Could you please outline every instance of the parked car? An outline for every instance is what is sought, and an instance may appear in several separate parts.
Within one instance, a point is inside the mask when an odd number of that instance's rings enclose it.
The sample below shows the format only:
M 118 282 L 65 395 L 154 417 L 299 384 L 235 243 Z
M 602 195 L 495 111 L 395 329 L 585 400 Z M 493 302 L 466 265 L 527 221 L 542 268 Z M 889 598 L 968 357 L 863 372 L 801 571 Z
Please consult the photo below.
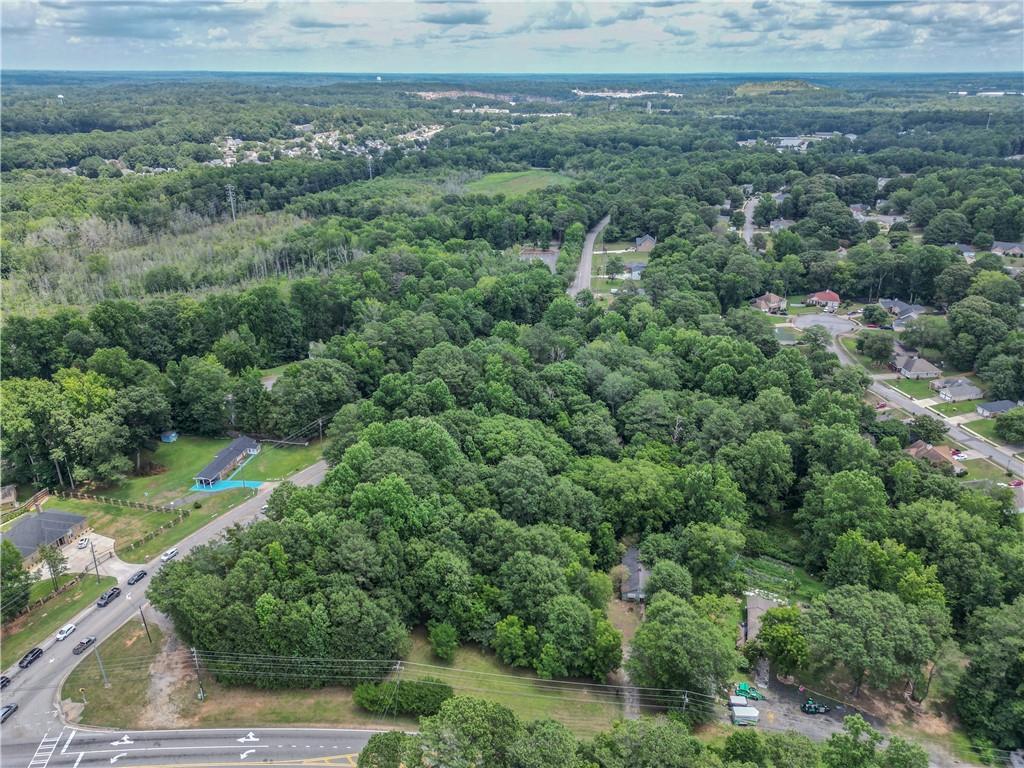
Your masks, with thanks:
M 95 636 L 88 636 L 75 645 L 72 651 L 73 655 L 80 655 L 95 643 L 97 639 Z
M 104 607 L 108 605 L 121 594 L 121 589 L 118 587 L 112 587 L 101 595 L 97 602 L 97 607 Z
M 69 623 L 58 630 L 55 637 L 56 641 L 63 641 L 73 633 L 77 628 L 75 624 Z
M 1019 479 L 1015 479 L 1010 482 L 1010 486 L 1013 487 L 1020 487 L 1024 486 L 1024 480 Z
M 0 676 L 0 690 L 5 689 L 10 683 L 10 678 L 7 676 Z
M 0 709 L 0 723 L 6 722 L 14 713 L 18 709 L 18 705 L 13 703 L 4 705 Z
M 147 570 L 141 569 L 131 576 L 127 581 L 127 585 L 133 585 L 137 583 L 143 579 L 147 576 Z
M 163 553 L 160 558 L 162 562 L 167 562 L 175 558 L 179 554 L 179 550 L 176 548 L 171 548 Z
M 41 648 L 35 647 L 25 654 L 18 664 L 19 668 L 26 669 L 30 666 L 43 655 L 43 651 Z
M 89 539 L 85 537 L 78 540 L 77 547 L 79 549 L 86 549 L 89 545 Z

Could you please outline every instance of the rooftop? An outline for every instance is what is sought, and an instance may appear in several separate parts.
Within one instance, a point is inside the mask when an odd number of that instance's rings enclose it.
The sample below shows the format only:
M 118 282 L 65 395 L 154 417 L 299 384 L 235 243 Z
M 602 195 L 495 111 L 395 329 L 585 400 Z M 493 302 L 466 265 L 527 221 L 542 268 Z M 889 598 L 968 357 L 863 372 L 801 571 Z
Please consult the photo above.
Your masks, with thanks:
M 217 453 L 213 460 L 194 477 L 199 480 L 215 481 L 219 479 L 220 472 L 231 465 L 234 460 L 244 452 L 259 450 L 259 443 L 246 435 L 235 439 L 226 447 Z
M 23 557 L 29 556 L 41 546 L 53 544 L 86 519 L 83 516 L 54 509 L 46 509 L 36 514 L 22 516 L 4 536 L 14 544 Z

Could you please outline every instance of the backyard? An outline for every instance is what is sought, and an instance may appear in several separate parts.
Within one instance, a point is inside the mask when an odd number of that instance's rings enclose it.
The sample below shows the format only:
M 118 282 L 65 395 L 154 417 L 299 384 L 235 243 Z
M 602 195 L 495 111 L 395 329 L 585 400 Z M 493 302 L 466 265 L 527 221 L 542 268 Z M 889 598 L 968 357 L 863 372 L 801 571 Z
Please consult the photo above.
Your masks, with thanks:
M 976 406 L 980 404 L 983 400 L 969 400 L 954 403 L 950 402 L 941 402 L 931 407 L 936 411 L 947 417 L 966 415 L 975 413 Z
M 921 379 L 916 380 L 900 378 L 885 382 L 890 386 L 906 395 L 915 399 L 926 399 L 938 396 L 936 391 L 931 389 L 929 380 Z
M 238 480 L 278 481 L 314 463 L 320 458 L 322 447 L 317 440 L 306 446 L 273 446 L 265 443 L 260 453 L 249 460 L 232 478 Z

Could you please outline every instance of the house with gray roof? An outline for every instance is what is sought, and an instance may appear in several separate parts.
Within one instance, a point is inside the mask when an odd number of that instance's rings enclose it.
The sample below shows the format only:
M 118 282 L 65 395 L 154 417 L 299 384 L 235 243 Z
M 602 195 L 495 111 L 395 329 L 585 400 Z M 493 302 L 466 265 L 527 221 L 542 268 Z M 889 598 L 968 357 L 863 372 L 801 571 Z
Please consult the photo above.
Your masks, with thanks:
M 634 245 L 634 250 L 637 252 L 651 252 L 657 243 L 657 239 L 653 236 L 649 234 L 644 234 L 643 236 L 635 238 Z
M 998 400 L 979 404 L 976 408 L 976 412 L 983 417 L 990 418 L 998 416 L 1023 405 L 1024 403 L 1007 400 Z
M 952 403 L 980 399 L 984 395 L 983 391 L 969 380 L 965 379 L 955 379 L 950 382 L 938 392 L 940 399 Z
M 928 379 L 937 377 L 941 375 L 941 370 L 924 358 L 914 355 L 896 355 L 890 364 L 891 368 L 907 379 Z
M 53 546 L 60 547 L 74 540 L 85 528 L 86 520 L 83 516 L 55 509 L 45 509 L 35 514 L 26 514 L 16 520 L 10 530 L 3 534 L 3 538 L 9 540 L 18 550 L 27 565 L 35 561 L 39 548 L 43 546 Z
M 621 587 L 621 596 L 624 601 L 635 602 L 642 602 L 646 600 L 646 587 L 649 576 L 649 572 L 640 561 L 638 547 L 632 546 L 627 549 L 623 555 L 621 563 L 627 571 L 627 576 Z
M 899 299 L 880 299 L 878 304 L 885 309 L 894 317 L 893 328 L 899 330 L 903 328 L 908 321 L 916 318 L 927 311 L 927 308 L 921 305 L 914 304 L 910 304 Z
M 261 446 L 257 441 L 246 436 L 242 436 L 235 439 L 226 447 L 217 453 L 213 460 L 193 478 L 197 485 L 213 486 L 218 482 L 226 479 L 242 464 L 251 456 L 259 453 Z
M 992 246 L 989 250 L 993 253 L 1002 256 L 1010 256 L 1017 257 L 1024 256 L 1024 243 L 1018 242 L 994 241 Z

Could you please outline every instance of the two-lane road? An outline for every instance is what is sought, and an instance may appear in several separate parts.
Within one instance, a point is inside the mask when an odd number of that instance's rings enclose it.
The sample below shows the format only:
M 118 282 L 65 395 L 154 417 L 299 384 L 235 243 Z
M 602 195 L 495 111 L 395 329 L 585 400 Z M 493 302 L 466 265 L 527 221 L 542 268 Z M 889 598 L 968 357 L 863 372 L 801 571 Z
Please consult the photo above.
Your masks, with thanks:
M 37 745 L 44 733 L 58 731 L 63 723 L 58 707 L 60 690 L 63 680 L 77 664 L 91 658 L 92 651 L 75 657 L 71 649 L 82 638 L 92 635 L 101 643 L 128 620 L 139 615 L 140 606 L 146 607 L 145 592 L 150 579 L 162 564 L 158 557 L 141 566 L 150 574 L 134 587 L 121 582 L 122 595 L 104 609 L 91 604 L 71 620 L 78 626 L 76 632 L 63 642 L 56 642 L 52 636 L 40 645 L 45 655 L 26 670 L 21 670 L 15 665 L 4 673 L 11 678 L 11 684 L 0 695 L 0 702 L 18 704 L 18 710 L 0 729 L 0 766 L 18 765 L 8 761 L 8 750 L 23 749 L 26 744 Z M 264 486 L 256 494 L 176 544 L 182 556 L 197 547 L 217 539 L 224 531 L 237 524 L 249 524 L 261 516 L 263 506 L 268 500 L 272 487 Z M 322 480 L 328 470 L 325 462 L 319 461 L 287 478 L 298 485 L 314 485 Z M 30 768 L 46 768 L 37 763 Z
M 594 228 L 587 233 L 585 239 L 577 272 L 572 283 L 567 290 L 569 296 L 574 297 L 583 291 L 589 291 L 591 284 L 593 250 L 597 237 L 610 221 L 610 214 L 604 217 Z

